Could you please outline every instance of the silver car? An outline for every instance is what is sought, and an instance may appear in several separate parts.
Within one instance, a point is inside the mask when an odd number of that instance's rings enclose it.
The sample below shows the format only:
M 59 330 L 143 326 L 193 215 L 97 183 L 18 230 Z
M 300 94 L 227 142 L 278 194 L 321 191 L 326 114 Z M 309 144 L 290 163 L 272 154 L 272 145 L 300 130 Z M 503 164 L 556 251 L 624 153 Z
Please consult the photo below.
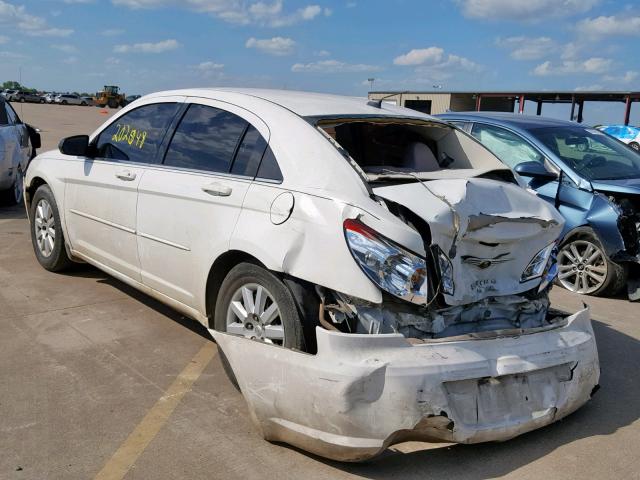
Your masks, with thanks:
M 26 91 L 22 90 L 16 92 L 12 94 L 10 98 L 7 98 L 11 101 L 25 103 L 23 102 L 40 103 L 45 103 L 45 99 L 40 95 Z
M 14 204 L 21 202 L 23 193 L 23 180 L 26 169 L 33 152 L 30 143 L 29 127 L 21 121 L 14 109 L 4 98 L 0 96 L 0 202 Z
M 86 100 L 79 96 L 75 94 L 61 94 L 54 99 L 54 103 L 64 105 L 80 105 L 85 106 L 88 104 Z

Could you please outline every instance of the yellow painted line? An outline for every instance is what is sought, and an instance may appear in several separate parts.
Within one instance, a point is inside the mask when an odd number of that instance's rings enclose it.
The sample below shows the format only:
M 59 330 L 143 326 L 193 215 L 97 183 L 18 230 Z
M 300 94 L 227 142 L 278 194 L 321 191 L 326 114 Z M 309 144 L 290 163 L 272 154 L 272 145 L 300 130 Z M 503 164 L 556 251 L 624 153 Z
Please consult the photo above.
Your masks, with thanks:
M 207 342 L 178 376 L 152 408 L 96 476 L 94 480 L 121 480 L 127 473 L 157 434 L 171 415 L 183 397 L 191 388 L 193 384 L 200 376 L 217 352 L 214 342 Z

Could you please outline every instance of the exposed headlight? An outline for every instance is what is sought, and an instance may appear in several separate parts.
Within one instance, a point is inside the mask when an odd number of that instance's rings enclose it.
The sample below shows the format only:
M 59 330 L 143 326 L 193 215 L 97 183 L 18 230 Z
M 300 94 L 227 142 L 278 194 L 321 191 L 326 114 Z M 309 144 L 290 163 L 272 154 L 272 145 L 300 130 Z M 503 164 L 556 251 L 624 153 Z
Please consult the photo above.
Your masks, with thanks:
M 538 252 L 529 263 L 523 272 L 520 281 L 523 282 L 540 277 L 544 274 L 549 273 L 552 268 L 555 272 L 554 277 L 558 266 L 555 265 L 555 254 L 552 259 L 552 254 L 556 246 L 556 242 L 553 242 Z
M 453 269 L 452 264 L 448 256 L 438 247 L 437 250 L 437 254 L 438 264 L 440 272 L 440 284 L 442 292 L 449 295 L 453 295 L 455 290 L 455 286 L 453 278 Z
M 345 237 L 349 248 L 354 258 L 367 277 L 379 287 L 397 297 L 418 304 L 425 304 L 427 300 L 427 271 L 425 259 L 414 254 L 385 238 L 374 230 L 357 220 L 347 219 L 344 223 Z

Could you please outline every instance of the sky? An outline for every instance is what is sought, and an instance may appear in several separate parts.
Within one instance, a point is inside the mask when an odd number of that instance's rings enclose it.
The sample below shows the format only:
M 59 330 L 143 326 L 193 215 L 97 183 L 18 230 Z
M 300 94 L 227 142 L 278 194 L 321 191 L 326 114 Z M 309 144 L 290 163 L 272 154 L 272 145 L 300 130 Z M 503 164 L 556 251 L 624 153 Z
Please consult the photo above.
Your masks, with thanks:
M 291 89 L 366 96 L 373 78 L 373 90 L 521 90 L 640 90 L 640 2 L 605 0 L 293 0 L 0 0 L 0 81 L 22 79 L 22 84 L 42 90 L 95 92 L 105 84 L 117 84 L 128 94 L 143 94 L 159 90 L 203 86 L 241 86 Z M 596 124 L 622 121 L 623 104 L 586 104 L 585 120 Z M 567 118 L 569 106 L 545 106 L 545 114 Z M 640 123 L 640 103 L 635 103 L 631 122 Z M 525 111 L 535 112 L 535 104 L 528 102 Z

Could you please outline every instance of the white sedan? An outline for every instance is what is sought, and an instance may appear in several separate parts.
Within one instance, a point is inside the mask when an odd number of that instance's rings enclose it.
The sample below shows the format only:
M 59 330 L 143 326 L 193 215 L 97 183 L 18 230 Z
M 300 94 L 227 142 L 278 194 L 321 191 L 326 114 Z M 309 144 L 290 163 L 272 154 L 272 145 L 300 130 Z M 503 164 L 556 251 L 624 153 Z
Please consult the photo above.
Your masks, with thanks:
M 511 172 L 495 156 L 462 131 L 419 112 L 357 98 L 284 91 L 225 89 L 192 89 L 151 94 L 126 107 L 91 135 L 65 138 L 57 151 L 45 152 L 33 161 L 26 178 L 26 197 L 35 254 L 42 267 L 58 272 L 74 261 L 87 262 L 206 325 L 217 342 L 230 375 L 246 398 L 253 420 L 267 440 L 287 442 L 325 457 L 354 461 L 373 457 L 392 444 L 409 439 L 468 443 L 507 439 L 561 419 L 588 401 L 599 380 L 598 357 L 588 309 L 567 316 L 550 311 L 548 292 L 556 271 L 554 249 L 564 221 L 552 206 L 520 187 Z

